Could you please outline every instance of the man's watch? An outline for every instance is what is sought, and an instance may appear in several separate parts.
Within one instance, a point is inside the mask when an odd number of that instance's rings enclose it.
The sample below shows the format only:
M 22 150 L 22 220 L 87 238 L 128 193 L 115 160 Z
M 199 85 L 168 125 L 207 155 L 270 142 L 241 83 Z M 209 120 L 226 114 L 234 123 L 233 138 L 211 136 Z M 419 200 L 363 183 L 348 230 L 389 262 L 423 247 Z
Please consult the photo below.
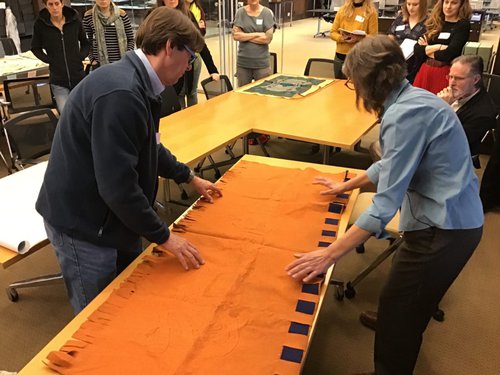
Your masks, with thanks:
M 195 175 L 194 171 L 190 169 L 188 178 L 187 178 L 186 182 L 187 184 L 191 183 L 195 176 Z

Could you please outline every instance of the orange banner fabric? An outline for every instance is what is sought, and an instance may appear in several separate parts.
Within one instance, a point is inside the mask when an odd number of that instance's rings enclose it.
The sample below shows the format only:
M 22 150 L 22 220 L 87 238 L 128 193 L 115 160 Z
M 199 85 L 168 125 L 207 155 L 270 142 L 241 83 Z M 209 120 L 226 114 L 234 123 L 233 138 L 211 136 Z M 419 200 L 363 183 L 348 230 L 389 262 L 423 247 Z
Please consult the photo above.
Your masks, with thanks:
M 287 276 L 283 268 L 294 259 L 293 253 L 311 251 L 334 241 L 343 204 L 347 204 L 348 194 L 333 199 L 318 194 L 325 188 L 311 183 L 320 173 L 312 169 L 303 170 L 274 167 L 252 162 L 241 161 L 217 183 L 225 195 L 211 204 L 201 201 L 172 229 L 198 247 L 207 263 L 198 270 L 185 272 L 174 257 L 167 254 L 145 256 L 135 270 L 89 318 L 60 350 L 49 354 L 46 364 L 60 374 L 203 374 L 298 374 L 305 355 L 309 335 L 319 299 L 319 284 L 300 284 Z M 345 178 L 343 174 L 326 176 L 338 180 Z

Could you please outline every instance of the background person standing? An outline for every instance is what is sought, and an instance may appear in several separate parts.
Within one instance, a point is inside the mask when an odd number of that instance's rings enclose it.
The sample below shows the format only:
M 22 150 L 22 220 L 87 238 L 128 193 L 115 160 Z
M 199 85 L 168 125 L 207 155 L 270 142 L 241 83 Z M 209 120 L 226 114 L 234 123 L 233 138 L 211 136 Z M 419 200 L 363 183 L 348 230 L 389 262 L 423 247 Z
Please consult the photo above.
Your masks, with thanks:
M 102 65 L 115 62 L 119 60 L 124 56 L 126 52 L 134 49 L 134 36 L 130 20 L 125 11 L 119 8 L 110 0 L 96 0 L 96 4 L 84 14 L 83 25 L 88 38 L 91 42 L 92 46 L 89 56 L 92 69 L 95 69 Z
M 34 24 L 34 28 L 31 49 L 35 56 L 44 62 L 49 64 L 50 78 L 52 93 L 56 101 L 59 112 L 62 113 L 69 93 L 85 76 L 82 62 L 88 54 L 90 49 L 90 44 L 86 37 L 79 17 L 76 11 L 69 7 L 63 5 L 62 0 L 43 0 L 46 7 L 40 11 L 39 15 Z

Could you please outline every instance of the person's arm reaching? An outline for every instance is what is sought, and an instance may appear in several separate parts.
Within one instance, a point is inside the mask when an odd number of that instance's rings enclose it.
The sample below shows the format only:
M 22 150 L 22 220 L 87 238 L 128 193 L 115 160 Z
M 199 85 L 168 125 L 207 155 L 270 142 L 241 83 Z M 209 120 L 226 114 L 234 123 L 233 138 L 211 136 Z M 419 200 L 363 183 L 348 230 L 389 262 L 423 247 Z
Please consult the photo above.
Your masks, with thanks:
M 309 282 L 324 273 L 333 264 L 359 244 L 365 241 L 374 233 L 378 238 L 385 236 L 385 226 L 394 216 L 400 207 L 411 180 L 421 159 L 426 146 L 425 127 L 417 122 L 408 122 L 408 116 L 398 114 L 395 110 L 392 115 L 391 121 L 381 125 L 381 137 L 388 150 L 383 150 L 382 159 L 367 170 L 366 175 L 372 182 L 377 184 L 377 192 L 374 197 L 372 205 L 367 209 L 347 232 L 326 248 L 303 254 L 295 254 L 299 258 L 286 267 L 286 271 L 291 277 L 304 282 Z M 361 175 L 359 180 L 352 185 L 364 182 L 365 176 Z
M 354 178 L 344 182 L 339 182 L 335 181 L 322 177 L 316 177 L 312 184 L 319 184 L 324 186 L 328 189 L 320 192 L 321 195 L 335 195 L 340 194 L 344 192 L 363 187 L 369 185 L 373 185 L 366 172 L 364 172 Z

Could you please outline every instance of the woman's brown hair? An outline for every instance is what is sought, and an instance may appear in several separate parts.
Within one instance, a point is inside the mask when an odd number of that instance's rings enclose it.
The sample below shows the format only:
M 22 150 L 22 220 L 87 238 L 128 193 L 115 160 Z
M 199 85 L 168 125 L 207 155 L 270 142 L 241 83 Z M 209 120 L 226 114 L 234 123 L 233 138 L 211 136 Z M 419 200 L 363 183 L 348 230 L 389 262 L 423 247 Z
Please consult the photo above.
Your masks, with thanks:
M 427 0 L 419 0 L 419 12 L 418 17 L 419 15 L 418 22 L 419 22 L 423 21 L 427 16 L 428 11 L 427 7 L 428 5 Z M 401 9 L 404 23 L 409 21 L 409 15 L 406 4 L 407 2 L 406 0 L 405 2 Z
M 357 43 L 347 55 L 343 68 L 343 72 L 351 81 L 354 85 L 356 93 L 356 105 L 358 109 L 361 101 L 364 109 L 369 112 L 373 112 L 380 116 L 383 110 L 383 103 L 391 92 L 400 85 L 405 78 L 407 74 L 406 62 L 401 49 L 397 43 L 389 37 L 385 35 L 377 35 L 372 37 L 367 37 Z
M 427 40 L 430 40 L 441 32 L 444 25 L 445 20 L 445 16 L 443 10 L 443 0 L 438 0 L 434 6 L 429 17 L 426 22 L 427 33 L 426 34 Z M 469 0 L 460 0 L 461 4 L 459 9 L 458 18 L 459 21 L 466 20 L 470 19 L 472 11 Z

